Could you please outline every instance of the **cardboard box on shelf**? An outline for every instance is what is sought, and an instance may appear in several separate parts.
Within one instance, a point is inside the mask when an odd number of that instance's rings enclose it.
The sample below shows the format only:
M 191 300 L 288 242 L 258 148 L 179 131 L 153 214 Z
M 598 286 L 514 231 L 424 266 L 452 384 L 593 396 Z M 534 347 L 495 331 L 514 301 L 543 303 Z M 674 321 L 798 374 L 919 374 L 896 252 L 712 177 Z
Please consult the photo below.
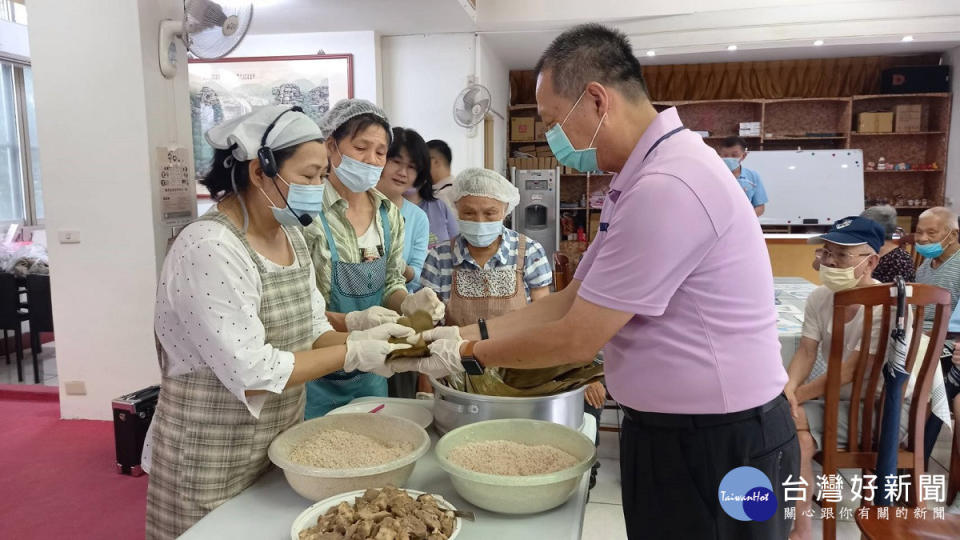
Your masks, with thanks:
M 926 130 L 926 117 L 923 105 L 919 104 L 911 104 L 909 105 L 898 105 L 894 107 L 895 132 L 917 132 Z
M 877 132 L 882 133 L 888 133 L 893 132 L 893 124 L 894 114 L 891 112 L 879 112 L 877 119 Z
M 858 127 L 857 131 L 861 133 L 888 133 L 893 131 L 893 112 L 864 112 L 858 114 Z
M 540 141 L 545 140 L 545 126 L 544 122 L 540 121 L 536 121 L 534 127 L 534 139 Z
M 532 117 L 513 117 L 511 120 L 511 140 L 518 141 L 534 141 L 534 133 L 535 119 Z
M 517 147 L 517 151 L 530 154 L 536 153 L 537 149 L 536 145 L 531 144 L 529 145 L 525 145 Z

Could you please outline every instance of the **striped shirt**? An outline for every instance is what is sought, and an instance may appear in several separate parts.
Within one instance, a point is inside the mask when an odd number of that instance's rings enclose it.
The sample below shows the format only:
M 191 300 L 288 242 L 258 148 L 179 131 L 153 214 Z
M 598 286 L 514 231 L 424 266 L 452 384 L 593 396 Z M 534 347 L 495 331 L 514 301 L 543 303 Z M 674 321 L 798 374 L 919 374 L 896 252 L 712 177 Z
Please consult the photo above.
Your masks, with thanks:
M 931 259 L 925 259 L 916 271 L 916 282 L 941 287 L 949 291 L 951 296 L 951 312 L 956 309 L 960 295 L 960 250 L 935 269 L 931 267 Z M 924 331 L 928 332 L 932 330 L 935 309 L 930 309 L 924 309 Z
M 454 267 L 461 266 L 466 269 L 481 269 L 470 253 L 462 236 L 458 235 L 453 250 L 449 242 L 440 244 L 431 249 L 424 264 L 421 276 L 421 286 L 433 288 L 442 302 L 449 302 Z M 531 290 L 548 286 L 552 283 L 552 270 L 542 245 L 526 236 L 526 242 L 524 268 L 524 281 L 528 302 Z M 519 233 L 510 229 L 504 229 L 500 247 L 495 255 L 484 265 L 483 270 L 511 266 L 516 268 Z

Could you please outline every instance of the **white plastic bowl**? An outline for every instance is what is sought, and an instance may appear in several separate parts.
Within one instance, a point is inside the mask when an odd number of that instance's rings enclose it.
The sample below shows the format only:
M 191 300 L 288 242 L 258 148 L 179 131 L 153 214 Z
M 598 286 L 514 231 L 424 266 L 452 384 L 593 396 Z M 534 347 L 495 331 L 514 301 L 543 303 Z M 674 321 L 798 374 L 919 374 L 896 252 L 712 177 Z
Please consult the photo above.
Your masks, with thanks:
M 297 493 L 308 499 L 320 501 L 336 494 L 391 485 L 402 487 L 412 474 L 416 461 L 428 451 L 431 443 L 430 438 L 425 430 L 410 420 L 392 416 L 364 413 L 326 416 L 308 420 L 280 434 L 271 444 L 268 450 L 268 456 L 273 463 L 283 470 L 286 480 Z M 290 461 L 289 457 L 293 448 L 319 431 L 335 429 L 367 436 L 380 441 L 397 441 L 413 443 L 414 450 L 396 460 L 375 466 L 347 469 L 336 469 L 307 466 Z
M 359 490 L 330 497 L 311 506 L 302 512 L 294 521 L 291 527 L 291 540 L 299 540 L 299 532 L 309 527 L 316 525 L 318 518 L 324 514 L 331 508 L 336 506 L 343 502 L 353 503 L 355 498 L 360 497 L 364 494 L 365 490 Z M 437 494 L 432 494 L 441 507 L 454 511 L 458 508 Z M 455 518 L 454 529 L 448 540 L 453 540 L 459 535 L 462 525 L 462 518 Z M 414 499 L 426 492 L 404 489 Z
M 438 441 L 435 451 L 441 467 L 450 475 L 452 483 L 458 494 L 474 505 L 495 512 L 510 514 L 528 514 L 544 511 L 561 505 L 574 494 L 583 474 L 591 468 L 597 456 L 594 442 L 580 432 L 563 425 L 544 421 L 525 419 L 502 419 L 474 423 L 450 431 Z M 578 462 L 572 467 L 548 474 L 525 476 L 508 476 L 480 473 L 463 468 L 450 462 L 447 457 L 452 449 L 473 442 L 488 440 L 505 440 L 532 445 L 551 445 L 578 458 Z

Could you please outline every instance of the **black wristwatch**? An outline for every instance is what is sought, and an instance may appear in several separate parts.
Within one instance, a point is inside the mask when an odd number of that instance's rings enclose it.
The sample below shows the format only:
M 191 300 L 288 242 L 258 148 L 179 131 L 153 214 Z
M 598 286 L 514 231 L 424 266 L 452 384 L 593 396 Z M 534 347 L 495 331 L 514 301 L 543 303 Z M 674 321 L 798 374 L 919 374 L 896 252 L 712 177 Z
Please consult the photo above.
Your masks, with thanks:
M 473 349 L 476 342 L 467 342 L 467 349 L 466 354 L 461 356 L 461 364 L 468 375 L 483 375 L 484 371 L 484 367 L 473 354 Z

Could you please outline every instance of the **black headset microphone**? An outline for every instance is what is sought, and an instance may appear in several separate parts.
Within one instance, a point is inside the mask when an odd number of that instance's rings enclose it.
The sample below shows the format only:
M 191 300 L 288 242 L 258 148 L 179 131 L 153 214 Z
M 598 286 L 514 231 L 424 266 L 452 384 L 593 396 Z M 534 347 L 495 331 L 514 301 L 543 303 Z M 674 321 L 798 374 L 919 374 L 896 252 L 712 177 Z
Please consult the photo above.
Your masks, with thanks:
M 288 210 L 296 217 L 302 226 L 306 227 L 313 223 L 313 218 L 306 214 L 299 214 L 293 210 L 277 184 L 276 179 L 279 173 L 272 148 L 266 145 L 266 140 L 268 135 L 282 116 L 290 111 L 302 112 L 302 108 L 298 106 L 294 106 L 279 114 L 267 128 L 264 133 L 261 140 L 261 146 L 257 153 L 263 173 L 273 180 L 275 187 L 286 205 Z

